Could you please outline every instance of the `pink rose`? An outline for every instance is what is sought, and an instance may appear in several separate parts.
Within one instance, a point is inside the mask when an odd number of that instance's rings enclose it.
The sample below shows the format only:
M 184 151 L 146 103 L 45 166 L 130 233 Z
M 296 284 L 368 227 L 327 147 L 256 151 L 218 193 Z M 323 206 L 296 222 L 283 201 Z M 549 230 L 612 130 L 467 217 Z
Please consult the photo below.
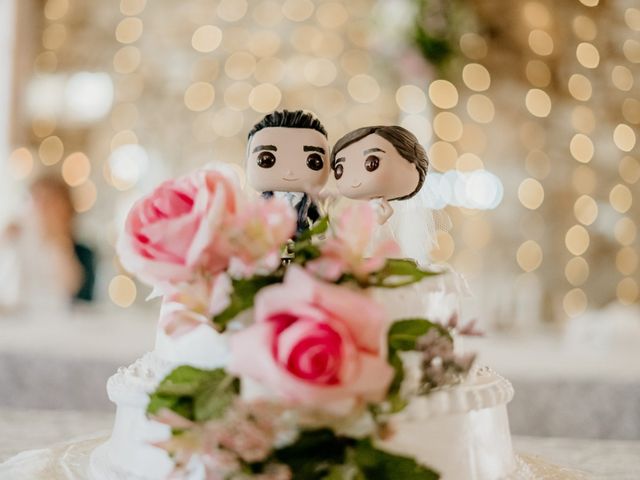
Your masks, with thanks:
M 317 281 L 299 267 L 291 265 L 282 284 L 265 288 L 256 296 L 254 325 L 236 333 L 230 339 L 231 360 L 228 369 L 233 373 L 254 380 L 276 396 L 300 405 L 336 411 L 363 401 L 377 402 L 384 398 L 393 375 L 393 370 L 385 359 L 382 344 L 387 325 L 383 309 L 367 296 L 350 289 Z M 343 407 L 335 408 L 336 403 Z
M 133 207 L 126 220 L 124 231 L 119 240 L 118 251 L 123 266 L 146 283 L 156 286 L 167 282 L 172 283 L 191 280 L 198 270 L 205 270 L 210 273 L 218 273 L 226 268 L 229 259 L 217 251 L 216 243 L 222 226 L 228 217 L 236 212 L 238 200 L 238 187 L 228 174 L 218 170 L 203 170 L 177 179 L 164 182 L 149 195 L 138 201 Z
M 376 213 L 369 203 L 360 202 L 360 203 L 348 208 L 338 217 L 331 235 L 320 248 L 322 256 L 308 263 L 307 269 L 320 277 L 330 281 L 335 281 L 346 273 L 350 273 L 358 279 L 363 281 L 370 274 L 379 270 L 385 265 L 386 259 L 399 253 L 399 246 L 394 240 L 388 240 L 380 243 L 374 249 L 370 249 L 370 244 L 377 227 Z

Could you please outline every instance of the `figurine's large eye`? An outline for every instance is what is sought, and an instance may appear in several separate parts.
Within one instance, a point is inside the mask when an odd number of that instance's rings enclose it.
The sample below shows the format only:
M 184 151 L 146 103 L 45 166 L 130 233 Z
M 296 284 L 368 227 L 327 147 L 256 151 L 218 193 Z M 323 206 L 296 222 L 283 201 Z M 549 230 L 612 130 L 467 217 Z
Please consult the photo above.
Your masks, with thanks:
M 324 161 L 320 155 L 316 153 L 311 153 L 307 159 L 306 163 L 307 165 L 311 170 L 318 171 L 322 169 L 324 165 Z
M 342 164 L 339 164 L 335 166 L 334 171 L 334 176 L 336 180 L 340 179 L 342 176 L 344 172 L 344 168 Z
M 270 168 L 274 166 L 276 162 L 276 158 L 274 154 L 267 151 L 259 153 L 257 160 L 257 165 L 262 168 Z
M 380 159 L 377 156 L 371 155 L 366 158 L 364 165 L 366 170 L 370 172 L 374 171 L 378 168 L 380 163 Z

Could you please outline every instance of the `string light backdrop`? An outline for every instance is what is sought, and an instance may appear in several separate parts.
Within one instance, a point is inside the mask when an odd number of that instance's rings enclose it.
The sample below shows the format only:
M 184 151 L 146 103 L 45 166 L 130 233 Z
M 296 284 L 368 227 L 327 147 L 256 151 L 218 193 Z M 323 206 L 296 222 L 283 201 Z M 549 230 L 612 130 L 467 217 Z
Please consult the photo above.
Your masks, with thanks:
M 487 316 L 501 325 L 571 317 L 614 300 L 627 304 L 638 301 L 637 183 L 640 178 L 637 138 L 639 120 L 640 9 L 629 0 L 599 4 L 598 0 L 489 2 L 484 0 L 455 2 L 463 7 L 455 25 L 445 25 L 416 1 L 209 0 L 100 2 L 96 0 L 47 0 L 41 12 L 40 49 L 33 61 L 34 73 L 24 87 L 24 133 L 9 160 L 16 179 L 28 179 L 41 169 L 56 169 L 72 188 L 84 230 L 105 252 L 103 292 L 121 307 L 130 306 L 139 296 L 135 284 L 111 258 L 118 226 L 132 201 L 159 181 L 214 160 L 243 164 L 246 131 L 265 113 L 277 108 L 306 108 L 316 112 L 328 128 L 331 142 L 352 128 L 375 123 L 400 123 L 413 131 L 428 149 L 433 168 L 427 182 L 433 207 L 445 209 L 454 227 L 438 233 L 439 247 L 432 253 L 438 262 L 450 262 L 472 280 Z M 417 47 L 409 40 L 417 22 L 447 32 L 454 48 L 437 50 Z M 432 53 L 453 51 L 448 63 L 436 63 Z M 428 53 L 433 64 L 424 61 L 420 53 Z

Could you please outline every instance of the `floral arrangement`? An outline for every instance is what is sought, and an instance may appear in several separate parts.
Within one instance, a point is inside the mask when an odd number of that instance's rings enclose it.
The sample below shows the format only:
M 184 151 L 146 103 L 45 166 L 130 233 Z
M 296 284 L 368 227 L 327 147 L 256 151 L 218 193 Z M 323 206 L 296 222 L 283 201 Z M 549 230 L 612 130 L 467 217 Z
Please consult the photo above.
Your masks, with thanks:
M 325 217 L 293 241 L 296 215 L 286 202 L 274 198 L 247 200 L 232 172 L 218 166 L 166 182 L 133 206 L 117 248 L 123 265 L 165 298 L 165 311 L 160 324 L 169 335 L 179 336 L 206 324 L 228 338 L 230 358 L 225 368 L 205 370 L 183 365 L 173 370 L 149 397 L 148 414 L 154 419 L 171 427 L 172 437 L 156 445 L 168 452 L 175 461 L 175 477 L 187 474 L 197 461 L 205 469 L 207 479 L 233 480 L 246 479 L 280 480 L 297 479 L 437 479 L 437 472 L 408 458 L 378 449 L 377 441 L 393 435 L 388 422 L 391 415 L 403 409 L 412 397 L 460 381 L 470 370 L 474 356 L 458 357 L 453 350 L 453 332 L 473 333 L 470 327 L 458 328 L 454 317 L 446 325 L 421 318 L 391 319 L 371 293 L 374 289 L 403 287 L 437 273 L 420 268 L 411 260 L 392 258 L 398 247 L 391 241 L 370 252 L 366 251 L 376 223 L 374 211 L 365 203 L 347 210 L 334 221 Z M 404 355 L 412 353 L 420 357 L 418 385 L 406 389 Z

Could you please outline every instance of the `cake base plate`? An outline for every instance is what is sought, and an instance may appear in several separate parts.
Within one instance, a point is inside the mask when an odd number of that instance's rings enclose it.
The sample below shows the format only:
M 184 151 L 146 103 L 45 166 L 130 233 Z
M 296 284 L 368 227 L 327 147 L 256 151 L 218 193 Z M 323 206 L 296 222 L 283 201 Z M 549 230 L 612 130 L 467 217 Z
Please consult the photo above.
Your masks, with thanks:
M 0 465 L 0 478 L 9 478 L 13 480 L 90 480 L 89 471 L 89 462 L 91 454 L 95 449 L 100 447 L 109 437 L 109 432 L 100 432 L 78 438 L 43 449 L 33 450 L 22 452 L 9 459 Z M 517 455 L 517 471 L 508 480 L 579 480 L 588 479 L 587 475 L 578 471 L 551 464 L 538 457 L 526 455 Z

